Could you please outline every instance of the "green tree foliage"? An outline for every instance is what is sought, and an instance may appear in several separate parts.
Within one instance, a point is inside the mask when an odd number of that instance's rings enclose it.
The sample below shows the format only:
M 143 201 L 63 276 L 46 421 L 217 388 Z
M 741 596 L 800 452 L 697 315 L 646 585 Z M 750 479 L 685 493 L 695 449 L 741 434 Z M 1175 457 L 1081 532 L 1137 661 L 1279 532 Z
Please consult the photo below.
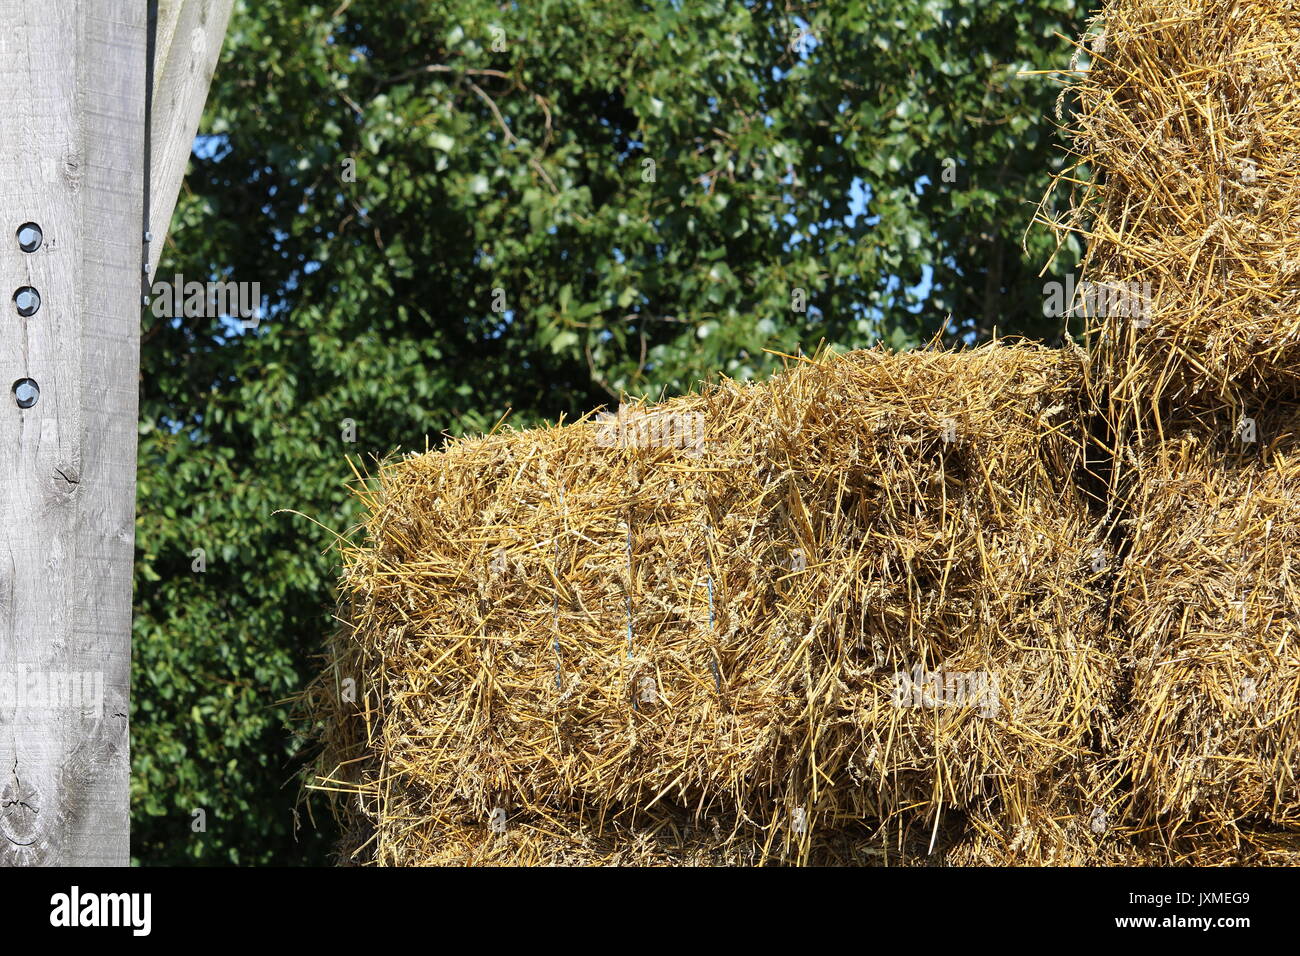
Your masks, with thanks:
M 1053 144 L 1053 86 L 1018 71 L 1063 65 L 1084 10 L 1072 0 L 838 0 L 830 3 L 422 0 L 340 0 L 327 6 L 265 0 L 239 3 L 210 96 L 205 130 L 183 190 L 159 276 L 260 282 L 270 308 L 255 330 L 201 317 L 144 318 L 133 756 L 135 855 L 142 863 L 323 861 L 325 840 L 311 825 L 294 838 L 296 747 L 287 699 L 303 686 L 331 614 L 334 534 L 357 520 L 346 490 L 348 462 L 438 443 L 440 434 L 486 430 L 510 410 L 515 424 L 582 414 L 625 393 L 676 393 L 719 371 L 738 377 L 767 375 L 780 361 L 764 350 L 920 343 L 948 324 L 953 339 L 1020 331 L 1049 336 L 1038 269 L 1052 249 L 1045 231 L 1020 244 L 1059 152 Z M 206 832 L 194 833 L 192 810 L 206 810 Z

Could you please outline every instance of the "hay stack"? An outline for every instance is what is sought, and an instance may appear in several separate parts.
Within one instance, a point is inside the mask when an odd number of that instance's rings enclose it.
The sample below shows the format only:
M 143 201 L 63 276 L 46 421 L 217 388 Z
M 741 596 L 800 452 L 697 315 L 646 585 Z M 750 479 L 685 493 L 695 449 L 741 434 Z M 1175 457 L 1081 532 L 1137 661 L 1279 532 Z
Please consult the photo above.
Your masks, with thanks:
M 1223 409 L 1225 414 L 1256 414 L 1261 396 L 1295 391 L 1300 384 L 1300 82 L 1300 7 L 1275 0 L 1110 0 L 1096 19 L 1084 48 L 1092 67 L 1073 78 L 1080 112 L 1068 131 L 1080 164 L 1057 181 L 1074 192 L 1074 214 L 1066 226 L 1088 239 L 1081 288 L 1078 307 L 1089 314 L 1088 331 L 1098 379 L 1120 434 L 1159 432 L 1159 416 L 1175 410 Z
M 1094 768 L 1097 787 L 1159 862 L 1275 862 L 1300 849 L 1296 784 L 1300 679 L 1292 571 L 1299 539 L 1295 399 L 1300 387 L 1300 11 L 1291 3 L 1172 0 L 1110 0 L 1098 16 L 1083 48 L 1092 65 L 1073 79 L 1080 112 L 1069 131 L 1087 182 L 1068 172 L 1058 183 L 1076 187 L 1071 227 L 1089 239 L 1081 287 L 1125 292 L 1086 303 L 1094 403 L 1104 410 L 1114 462 L 1110 497 L 1125 560 L 1114 582 L 1117 632 L 1128 644 L 1120 749 Z
M 1289 3 L 1111 0 L 1097 22 L 1072 136 L 1091 178 L 1062 177 L 1078 193 L 1070 228 L 1089 239 L 1084 264 L 1091 358 L 1024 345 L 951 353 L 821 355 L 760 386 L 728 383 L 620 418 L 454 441 L 440 451 L 389 463 L 357 489 L 369 511 L 363 533 L 346 548 L 341 613 L 326 672 L 305 698 L 324 742 L 314 786 L 331 794 L 346 825 L 345 860 L 377 864 L 1136 863 L 1293 863 L 1300 854 L 1300 589 L 1300 198 L 1294 176 L 1300 134 L 1300 13 Z
M 658 426 L 627 411 L 621 425 L 592 422 L 455 441 L 441 451 L 386 464 L 365 496 L 369 511 L 364 540 L 344 551 L 345 628 L 336 637 L 330 673 L 312 691 L 330 744 L 319 767 L 323 786 L 345 792 L 351 857 L 380 863 L 623 858 L 641 840 L 647 862 L 662 858 L 664 833 L 675 851 L 719 860 L 826 862 L 885 852 L 907 856 L 915 841 L 942 846 L 971 813 L 996 820 L 1004 798 L 1111 740 L 1115 671 L 1100 593 L 1112 563 L 1089 503 L 1080 356 L 1033 347 L 990 346 L 964 353 L 826 355 L 759 386 L 727 382 L 656 408 Z M 356 681 L 358 704 L 341 700 L 346 678 Z M 618 832 L 613 850 L 591 849 Z
M 1133 704 L 1122 731 L 1124 768 L 1132 783 L 1130 815 L 1137 824 L 1160 829 L 1176 857 L 1195 853 L 1248 859 L 1262 840 L 1300 852 L 1300 405 L 1281 405 L 1255 423 L 1254 439 L 1228 417 L 1191 422 L 1148 452 L 1139 469 L 1144 478 L 1134 497 L 1131 550 L 1116 583 L 1120 609 L 1132 642 Z

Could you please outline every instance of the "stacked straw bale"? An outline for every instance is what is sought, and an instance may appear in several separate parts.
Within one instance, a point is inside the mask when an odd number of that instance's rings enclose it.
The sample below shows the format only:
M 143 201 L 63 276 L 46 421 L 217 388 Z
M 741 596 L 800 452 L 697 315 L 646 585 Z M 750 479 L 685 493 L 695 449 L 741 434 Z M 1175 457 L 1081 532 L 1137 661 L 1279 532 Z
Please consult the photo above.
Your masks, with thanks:
M 1300 405 L 1280 405 L 1254 423 L 1254 437 L 1227 416 L 1189 422 L 1147 452 L 1134 498 L 1130 552 L 1117 579 L 1118 604 L 1131 641 L 1132 707 L 1122 724 L 1123 769 L 1131 779 L 1129 818 L 1162 833 L 1174 857 L 1248 859 L 1265 843 L 1291 852 L 1294 863 L 1300 852 Z
M 1110 508 L 1124 559 L 1114 581 L 1117 631 L 1126 642 L 1120 750 L 1096 769 L 1095 802 L 1107 802 L 1162 862 L 1226 863 L 1295 861 L 1300 855 L 1300 723 L 1300 654 L 1293 566 L 1300 557 L 1300 470 L 1296 456 L 1300 360 L 1300 8 L 1270 0 L 1111 0 L 1099 14 L 1083 47 L 1092 65 L 1073 79 L 1079 112 L 1069 131 L 1081 165 L 1059 179 L 1077 189 L 1069 227 L 1088 237 L 1081 287 L 1139 290 L 1135 308 L 1089 310 L 1090 380 L 1112 453 Z
M 1300 7 L 1276 0 L 1109 0 L 1081 48 L 1091 67 L 1075 74 L 1070 89 L 1077 97 L 1078 114 L 1068 130 L 1078 164 L 1057 181 L 1075 191 L 1074 214 L 1065 225 L 1088 240 L 1080 289 L 1116 291 L 1114 295 L 1079 296 L 1078 311 L 1085 312 L 1098 381 L 1105 386 L 1110 418 L 1123 433 L 1158 431 L 1157 417 L 1173 409 L 1220 408 L 1231 414 L 1255 414 L 1260 396 L 1300 388 L 1300 81 Z
M 1083 270 L 1089 356 L 1022 345 L 949 352 L 823 354 L 762 385 L 722 384 L 618 419 L 454 441 L 438 452 L 386 463 L 358 488 L 369 513 L 362 535 L 344 548 L 341 626 L 305 702 L 323 741 L 313 786 L 330 794 L 345 825 L 344 861 L 385 864 L 975 864 L 1292 863 L 1300 859 L 1300 200 L 1295 177 L 1300 143 L 1300 11 L 1276 0 L 1110 0 L 1084 43 L 1091 69 L 1071 75 L 1079 110 L 1069 130 L 1080 162 L 1057 181 L 1075 192 L 1073 216 L 1057 225 L 1089 240 Z M 980 679 L 935 684 L 932 673 Z
M 906 859 L 917 842 L 944 847 L 971 813 L 996 820 L 1005 801 L 1111 741 L 1117 662 L 1106 627 L 1103 591 L 1112 561 L 1089 500 L 1080 355 L 1028 346 L 998 345 L 963 353 L 874 351 L 820 356 L 761 386 L 723 383 L 654 409 L 697 445 L 650 444 L 643 409 L 622 413 L 622 425 L 594 421 L 450 442 L 443 451 L 388 463 L 363 491 L 370 511 L 363 542 L 345 550 L 345 621 L 313 700 L 329 736 L 320 785 L 348 794 L 349 857 L 383 863 L 625 859 L 639 845 L 647 862 L 703 854 L 716 861 Z M 342 682 L 350 676 L 359 688 L 357 704 L 343 703 Z M 506 816 L 506 834 L 493 833 L 494 812 Z

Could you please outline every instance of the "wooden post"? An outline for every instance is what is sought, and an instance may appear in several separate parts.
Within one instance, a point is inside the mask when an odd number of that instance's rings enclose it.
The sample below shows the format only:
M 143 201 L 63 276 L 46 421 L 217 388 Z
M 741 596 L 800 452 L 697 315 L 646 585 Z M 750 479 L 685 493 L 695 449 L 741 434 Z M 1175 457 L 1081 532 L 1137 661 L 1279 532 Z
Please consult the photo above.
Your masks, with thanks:
M 128 717 L 141 293 L 167 222 L 155 219 L 153 243 L 145 244 L 147 48 L 152 4 L 133 0 L 0 0 L 0 541 L 0 864 L 125 865 L 129 860 Z M 154 173 L 154 213 L 169 217 L 230 10 L 230 0 L 166 0 L 156 20 L 171 24 L 171 37 L 192 51 L 181 70 L 205 70 L 201 81 L 174 76 L 160 116 L 169 161 Z M 160 58 L 176 52 L 172 39 L 156 51 Z
M 121 864 L 129 862 L 128 709 L 143 206 L 146 10 L 136 0 L 95 0 L 83 3 L 0 0 L 0 337 L 0 517 L 5 543 L 0 572 L 0 864 Z M 23 286 L 35 290 L 40 306 L 30 317 L 21 315 L 13 296 Z M 26 222 L 40 228 L 40 246 L 30 253 L 20 248 L 16 231 Z M 13 384 L 27 378 L 40 390 L 34 405 L 21 408 Z

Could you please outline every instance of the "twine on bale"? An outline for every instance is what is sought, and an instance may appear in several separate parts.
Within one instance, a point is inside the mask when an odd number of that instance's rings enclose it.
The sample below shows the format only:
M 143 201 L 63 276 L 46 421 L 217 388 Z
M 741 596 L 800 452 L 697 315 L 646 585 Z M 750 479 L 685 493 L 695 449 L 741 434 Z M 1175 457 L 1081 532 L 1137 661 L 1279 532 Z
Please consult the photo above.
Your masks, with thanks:
M 557 536 L 555 547 L 555 563 L 554 576 L 556 580 L 556 593 L 554 598 L 552 619 L 555 635 L 553 642 L 555 653 L 555 682 L 557 691 L 562 690 L 562 659 L 559 641 L 559 589 L 558 582 L 559 540 Z
M 711 529 L 706 519 L 703 523 L 705 542 L 704 552 L 707 570 L 705 581 L 708 603 L 708 629 L 710 645 L 710 654 L 709 661 L 717 693 L 721 698 L 722 690 L 721 674 L 718 660 L 714 589 L 713 581 L 712 540 Z
M 633 586 L 634 575 L 632 561 L 632 544 L 631 519 L 629 514 L 627 526 L 626 547 L 627 575 L 627 591 L 626 595 L 627 613 L 627 656 L 630 661 L 633 656 L 633 627 L 631 594 Z
M 706 584 L 708 595 L 709 616 L 708 620 L 711 637 L 715 632 L 714 594 L 711 570 L 709 574 L 706 578 Z M 717 692 L 720 696 L 722 689 L 720 671 L 717 660 L 717 653 L 715 648 L 710 655 L 710 662 Z

